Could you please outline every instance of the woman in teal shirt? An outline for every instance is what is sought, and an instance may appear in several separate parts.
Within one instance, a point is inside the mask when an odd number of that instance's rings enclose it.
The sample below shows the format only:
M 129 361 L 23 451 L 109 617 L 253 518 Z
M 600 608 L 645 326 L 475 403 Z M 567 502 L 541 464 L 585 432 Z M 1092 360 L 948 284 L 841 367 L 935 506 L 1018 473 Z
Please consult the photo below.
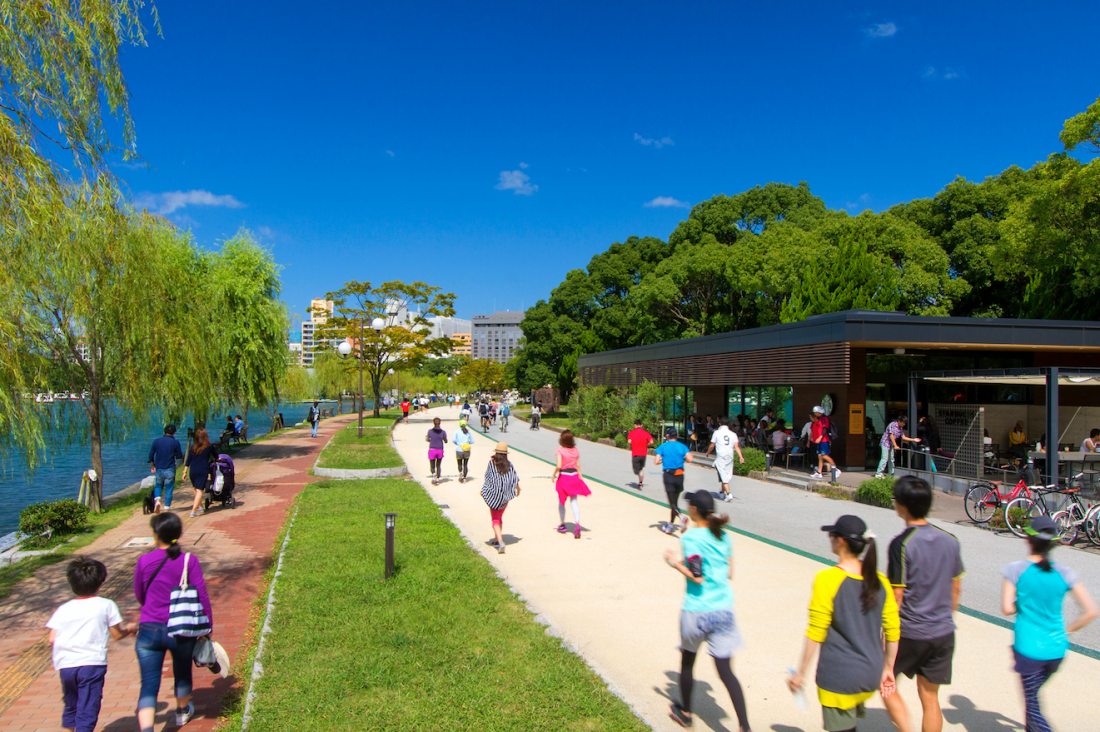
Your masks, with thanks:
M 723 529 L 729 517 L 714 513 L 714 498 L 707 490 L 686 494 L 692 527 L 681 535 L 683 559 L 677 560 L 672 550 L 666 551 L 666 562 L 686 577 L 687 585 L 681 616 L 681 701 L 671 705 L 671 718 L 685 728 L 692 727 L 691 700 L 693 685 L 693 667 L 700 645 L 705 641 L 714 660 L 720 677 L 731 697 L 739 722 L 741 732 L 750 732 L 743 691 L 731 667 L 731 656 L 744 645 L 733 613 L 732 572 L 732 541 Z
M 1069 646 L 1067 634 L 1082 629 L 1098 616 L 1097 607 L 1076 573 L 1064 565 L 1052 563 L 1047 556 L 1059 531 L 1052 517 L 1044 515 L 1034 518 L 1026 529 L 1030 553 L 1029 558 L 1011 563 L 1002 569 L 1003 578 L 1002 609 L 1005 615 L 1016 615 L 1013 650 L 1015 658 L 1015 670 L 1020 674 L 1024 693 L 1027 732 L 1050 732 L 1051 728 L 1041 713 L 1038 697 L 1039 689 L 1058 669 Z M 1070 591 L 1083 613 L 1067 627 L 1062 616 L 1063 597 Z

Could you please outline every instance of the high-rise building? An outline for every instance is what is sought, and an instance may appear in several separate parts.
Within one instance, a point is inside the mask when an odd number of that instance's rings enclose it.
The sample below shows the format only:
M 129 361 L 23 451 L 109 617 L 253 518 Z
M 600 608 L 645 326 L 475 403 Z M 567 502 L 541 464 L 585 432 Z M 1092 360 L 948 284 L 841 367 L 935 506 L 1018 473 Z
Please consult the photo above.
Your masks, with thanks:
M 524 316 L 524 311 L 497 311 L 490 315 L 473 315 L 472 322 L 471 356 L 475 360 L 488 359 L 503 363 L 510 360 L 519 346 L 519 341 L 523 336 L 521 326 Z
M 317 326 L 323 325 L 332 314 L 334 310 L 334 305 L 333 301 L 322 299 L 313 299 L 310 305 L 310 320 L 302 322 L 301 355 L 302 366 L 312 367 L 314 362 L 316 344 L 314 336 Z M 335 346 L 339 339 L 330 339 L 330 345 Z
M 453 338 L 456 333 L 461 333 L 470 334 L 472 325 L 470 320 L 451 317 L 437 316 L 427 317 L 430 324 L 431 333 L 429 338 Z
M 472 351 L 471 346 L 471 333 L 453 333 L 450 338 L 459 344 L 453 347 L 449 355 L 465 355 L 470 356 Z

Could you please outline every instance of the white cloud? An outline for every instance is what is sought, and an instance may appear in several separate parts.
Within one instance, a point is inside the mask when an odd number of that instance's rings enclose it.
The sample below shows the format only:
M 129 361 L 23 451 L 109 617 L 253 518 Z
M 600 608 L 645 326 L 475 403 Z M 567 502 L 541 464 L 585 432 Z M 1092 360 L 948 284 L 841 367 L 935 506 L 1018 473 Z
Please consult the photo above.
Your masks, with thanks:
M 523 162 L 521 162 L 520 161 L 519 166 L 521 169 L 525 169 L 529 167 L 527 163 Z
M 672 197 L 663 196 L 659 196 L 643 204 L 644 207 L 655 208 L 674 207 L 687 208 L 691 208 L 691 204 L 687 202 L 676 199 Z
M 897 26 L 891 21 L 886 23 L 878 23 L 864 29 L 864 33 L 871 38 L 886 38 L 894 36 L 897 31 Z
M 936 69 L 934 66 L 928 65 L 922 74 L 922 78 L 933 78 L 936 74 Z
M 234 208 L 239 208 L 245 205 L 229 194 L 217 195 L 204 190 L 166 192 L 157 194 L 147 193 L 140 194 L 134 201 L 135 207 L 148 209 L 157 214 L 167 215 L 187 206 L 210 206 Z
M 947 67 L 941 72 L 934 67 L 930 65 L 927 66 L 922 74 L 922 78 L 929 80 L 943 80 L 947 81 L 965 78 L 965 71 L 961 69 L 955 69 L 951 67 Z
M 520 170 L 514 170 L 510 171 L 501 171 L 499 183 L 494 187 L 498 190 L 512 190 L 515 195 L 533 195 L 538 189 L 538 185 L 529 183 L 530 177 L 525 173 Z
M 873 197 L 868 193 L 860 195 L 856 202 L 849 202 L 845 204 L 846 208 L 853 210 L 860 207 L 864 209 L 869 208 Z
M 269 227 L 265 226 L 261 226 L 256 230 L 260 235 L 266 238 L 274 238 L 276 234 L 274 230 Z
M 387 149 L 385 152 L 388 156 L 393 157 L 395 157 L 395 155 L 394 151 L 390 150 Z
M 946 71 L 943 76 L 944 80 L 948 80 L 962 78 L 963 74 L 961 71 L 956 71 L 948 67 Z
M 674 145 L 673 140 L 667 136 L 660 139 L 650 138 L 645 138 L 636 132 L 634 135 L 634 140 L 645 146 L 649 146 L 651 145 L 657 148 L 661 148 L 665 146 L 670 146 Z

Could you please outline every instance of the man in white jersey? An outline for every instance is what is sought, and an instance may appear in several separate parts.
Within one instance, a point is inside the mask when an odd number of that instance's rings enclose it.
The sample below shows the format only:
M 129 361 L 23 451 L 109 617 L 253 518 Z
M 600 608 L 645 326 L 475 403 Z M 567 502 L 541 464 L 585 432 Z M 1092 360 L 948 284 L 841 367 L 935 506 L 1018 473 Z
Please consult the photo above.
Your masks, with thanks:
M 732 500 L 729 485 L 732 477 L 734 464 L 733 459 L 735 451 L 743 464 L 745 460 L 740 449 L 737 435 L 728 428 L 729 418 L 723 415 L 719 417 L 719 427 L 712 434 L 706 455 L 709 456 L 712 450 L 716 451 L 715 467 L 718 473 L 722 489 L 722 499 L 728 502 Z

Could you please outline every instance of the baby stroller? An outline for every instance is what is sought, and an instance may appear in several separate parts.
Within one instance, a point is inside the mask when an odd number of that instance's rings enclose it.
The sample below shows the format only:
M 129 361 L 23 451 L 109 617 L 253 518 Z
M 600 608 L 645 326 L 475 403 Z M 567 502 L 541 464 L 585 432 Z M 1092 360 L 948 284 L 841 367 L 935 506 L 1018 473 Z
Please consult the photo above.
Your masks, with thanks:
M 208 482 L 204 504 L 204 508 L 209 509 L 212 502 L 219 501 L 223 507 L 235 508 L 236 502 L 233 492 L 235 487 L 235 469 L 232 459 L 227 455 L 220 453 L 212 465 L 213 479 Z

